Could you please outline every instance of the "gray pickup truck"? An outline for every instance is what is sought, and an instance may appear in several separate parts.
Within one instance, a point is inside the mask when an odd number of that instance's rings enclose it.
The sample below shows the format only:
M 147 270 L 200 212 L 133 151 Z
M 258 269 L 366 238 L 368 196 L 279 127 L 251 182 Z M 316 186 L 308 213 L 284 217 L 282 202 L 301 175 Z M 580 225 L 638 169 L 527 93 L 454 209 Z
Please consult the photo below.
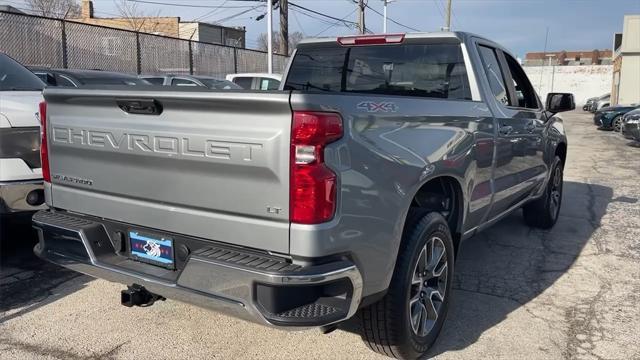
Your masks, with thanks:
M 142 89 L 48 89 L 44 91 L 42 155 L 47 209 L 36 214 L 32 221 L 41 238 L 34 251 L 42 258 L 92 276 L 128 285 L 121 295 L 124 306 L 147 305 L 169 297 L 267 325 L 290 329 L 316 327 L 329 331 L 349 318 L 360 319 L 363 340 L 375 351 L 398 358 L 413 359 L 426 353 L 441 329 L 450 300 L 456 254 L 462 242 L 522 206 L 527 225 L 552 228 L 559 214 L 567 146 L 563 123 L 554 113 L 575 108 L 572 94 L 551 93 L 544 108 L 517 60 L 498 44 L 465 32 L 355 36 L 308 40 L 299 45 L 284 76 L 281 90 L 263 92 L 237 91 L 203 92 L 156 88 Z

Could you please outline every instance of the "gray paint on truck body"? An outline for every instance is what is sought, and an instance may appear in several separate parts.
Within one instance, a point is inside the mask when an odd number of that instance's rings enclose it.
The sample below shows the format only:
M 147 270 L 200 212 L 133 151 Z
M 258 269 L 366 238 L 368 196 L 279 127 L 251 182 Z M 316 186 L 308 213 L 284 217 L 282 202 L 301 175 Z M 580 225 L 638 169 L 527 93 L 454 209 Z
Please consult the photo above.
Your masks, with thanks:
M 340 254 L 350 257 L 363 276 L 363 296 L 385 291 L 391 280 L 407 211 L 414 196 L 424 184 L 433 179 L 444 176 L 454 179 L 459 186 L 463 199 L 458 228 L 451 230 L 466 237 L 524 203 L 540 195 L 557 145 L 567 142 L 561 120 L 555 116 L 548 119 L 542 110 L 506 109 L 492 97 L 475 43 L 483 40 L 465 33 L 408 35 L 408 41 L 456 41 L 462 44 L 474 97 L 468 101 L 379 95 L 308 92 L 175 92 L 163 90 L 139 90 L 131 91 L 47 89 L 44 94 L 49 104 L 49 137 L 60 131 L 59 141 L 49 141 L 52 172 L 94 181 L 92 186 L 55 180 L 47 190 L 47 203 L 54 207 L 158 229 L 289 255 L 294 261 L 305 262 L 319 257 Z M 338 175 L 338 204 L 335 217 L 329 222 L 317 225 L 289 224 L 289 141 L 292 110 L 338 111 L 344 120 L 344 137 L 326 147 L 325 161 Z M 162 102 L 165 111 L 159 116 L 129 115 L 118 109 L 114 99 L 152 98 Z M 536 120 L 535 132 L 510 137 L 500 137 L 501 115 L 508 111 L 511 117 L 527 117 Z M 392 103 L 386 112 L 372 112 L 360 104 L 373 101 Z M 329 41 L 312 40 L 299 46 L 315 46 Z M 70 141 L 80 131 L 76 140 L 87 139 L 84 144 Z M 280 207 L 279 213 L 267 211 L 267 207 Z M 501 201 L 501 212 L 493 208 L 497 200 Z M 90 145 L 91 133 L 98 141 Z

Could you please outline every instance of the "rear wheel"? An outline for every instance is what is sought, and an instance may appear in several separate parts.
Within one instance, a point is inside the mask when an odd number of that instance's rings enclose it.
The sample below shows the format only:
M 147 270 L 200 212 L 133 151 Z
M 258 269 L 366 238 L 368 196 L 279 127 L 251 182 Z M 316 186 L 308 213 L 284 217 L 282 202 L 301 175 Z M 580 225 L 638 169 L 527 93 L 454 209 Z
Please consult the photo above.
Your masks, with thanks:
M 415 359 L 424 355 L 434 342 L 442 327 L 448 308 L 453 274 L 454 258 L 454 248 L 447 222 L 441 214 L 433 212 L 427 213 L 412 210 L 409 215 L 393 277 L 387 293 L 380 301 L 360 310 L 360 317 L 362 321 L 362 338 L 372 350 L 387 356 L 403 359 Z
M 563 166 L 561 158 L 556 155 L 554 162 L 551 168 L 551 176 L 545 190 L 544 194 L 538 199 L 528 204 L 523 207 L 523 213 L 525 222 L 530 226 L 545 229 L 549 229 L 554 226 L 558 218 L 562 201 L 563 181 Z

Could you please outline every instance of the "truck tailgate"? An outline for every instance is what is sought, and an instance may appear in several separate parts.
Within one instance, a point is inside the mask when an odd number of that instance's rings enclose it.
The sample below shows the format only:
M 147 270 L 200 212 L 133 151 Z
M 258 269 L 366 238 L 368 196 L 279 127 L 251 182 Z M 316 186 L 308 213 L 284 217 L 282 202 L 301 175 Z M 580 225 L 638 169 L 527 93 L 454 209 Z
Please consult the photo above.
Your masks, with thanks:
M 50 206 L 151 228 L 282 253 L 289 253 L 289 144 L 291 117 L 288 93 L 162 91 L 156 90 L 107 90 L 47 89 L 44 94 L 47 103 L 49 159 L 52 179 Z M 160 114 L 141 114 L 135 108 L 151 106 L 162 110 Z

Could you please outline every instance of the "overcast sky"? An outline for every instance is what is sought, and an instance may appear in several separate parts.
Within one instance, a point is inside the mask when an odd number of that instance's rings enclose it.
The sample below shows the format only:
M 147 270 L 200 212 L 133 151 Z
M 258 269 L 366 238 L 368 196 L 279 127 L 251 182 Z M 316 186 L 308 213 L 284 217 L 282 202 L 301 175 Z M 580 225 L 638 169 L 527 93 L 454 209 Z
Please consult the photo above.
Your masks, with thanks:
M 530 51 L 543 51 L 546 31 L 549 28 L 548 50 L 579 50 L 608 49 L 612 47 L 613 32 L 622 32 L 623 14 L 640 14 L 640 0 L 453 0 L 452 30 L 470 31 L 485 36 L 505 46 L 520 57 Z M 150 14 L 158 13 L 163 16 L 180 16 L 184 21 L 196 19 L 206 22 L 217 22 L 221 20 L 224 26 L 246 26 L 248 47 L 255 47 L 258 34 L 266 32 L 266 18 L 256 22 L 255 18 L 265 12 L 265 6 L 256 1 L 210 0 L 147 0 L 151 2 L 176 4 L 180 6 L 138 3 L 139 9 Z M 397 22 L 422 31 L 437 31 L 443 26 L 446 0 L 395 0 L 388 5 L 389 17 Z M 331 36 L 354 33 L 355 29 L 344 26 L 338 22 L 309 13 L 291 6 L 289 23 L 290 32 L 301 31 L 307 36 Z M 290 0 L 290 2 L 324 14 L 350 21 L 357 21 L 356 6 L 352 0 Z M 113 0 L 94 0 L 95 16 L 108 17 L 118 13 Z M 382 32 L 382 16 L 367 8 L 366 17 L 366 27 L 374 32 Z M 389 21 L 389 32 L 405 32 L 412 31 Z M 368 0 L 369 6 L 381 13 L 383 0 Z M 0 4 L 21 5 L 22 0 L 0 0 Z M 274 16 L 274 29 L 278 29 L 278 16 Z

